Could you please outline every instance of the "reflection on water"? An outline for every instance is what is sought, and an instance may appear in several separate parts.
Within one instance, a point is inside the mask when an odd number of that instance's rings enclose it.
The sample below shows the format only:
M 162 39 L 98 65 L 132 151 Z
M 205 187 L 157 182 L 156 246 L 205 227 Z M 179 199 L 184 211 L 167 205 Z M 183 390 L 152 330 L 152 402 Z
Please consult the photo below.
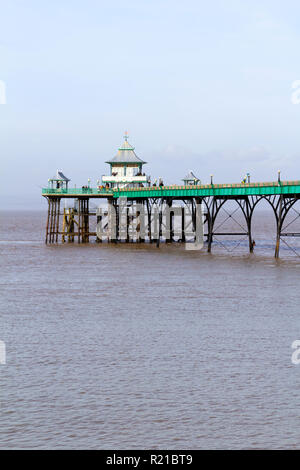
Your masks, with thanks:
M 246 239 L 230 254 L 234 241 L 222 241 L 225 246 L 214 244 L 213 253 L 185 251 L 182 246 L 105 245 L 70 245 L 46 247 L 43 243 L 45 214 L 27 214 L 17 216 L 11 213 L 1 226 L 0 258 L 1 262 L 0 339 L 6 343 L 6 365 L 0 365 L 0 448 L 174 448 L 299 448 L 299 403 L 300 367 L 291 364 L 292 342 L 300 337 L 299 278 L 300 260 L 288 250 L 282 249 L 283 258 L 278 261 L 274 259 L 274 220 L 263 212 L 255 217 L 255 255 L 248 255 Z

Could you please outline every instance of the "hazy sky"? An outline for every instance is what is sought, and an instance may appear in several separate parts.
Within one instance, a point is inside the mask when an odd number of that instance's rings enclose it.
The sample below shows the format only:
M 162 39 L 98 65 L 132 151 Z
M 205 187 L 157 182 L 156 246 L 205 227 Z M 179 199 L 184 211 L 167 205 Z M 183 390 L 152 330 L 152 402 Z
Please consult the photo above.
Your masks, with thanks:
M 300 48 L 300 3 L 296 1 L 232 0 L 195 1 L 159 0 L 94 1 L 56 0 L 50 1 L 11 0 L 0 2 L 0 79 L 6 84 L 6 104 L 0 104 L 0 153 L 1 157 L 0 208 L 44 208 L 45 204 L 39 193 L 59 167 L 78 186 L 85 184 L 90 176 L 93 184 L 108 170 L 105 160 L 115 155 L 126 129 L 130 134 L 129 142 L 135 146 L 137 155 L 149 162 L 145 170 L 154 177 L 163 176 L 166 183 L 178 183 L 190 168 L 206 183 L 213 172 L 215 182 L 239 182 L 248 170 L 253 180 L 274 180 L 280 168 L 284 179 L 300 179 L 300 105 L 292 103 L 292 83 L 300 78 L 299 52 Z

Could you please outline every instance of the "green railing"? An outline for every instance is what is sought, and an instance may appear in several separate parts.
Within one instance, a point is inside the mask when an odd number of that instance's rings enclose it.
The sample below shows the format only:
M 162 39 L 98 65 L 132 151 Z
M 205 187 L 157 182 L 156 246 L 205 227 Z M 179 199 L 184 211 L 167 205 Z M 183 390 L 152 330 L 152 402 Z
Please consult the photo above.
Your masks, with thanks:
M 110 190 L 94 188 L 73 188 L 63 189 L 61 188 L 57 189 L 47 188 L 43 188 L 42 190 L 42 194 L 47 195 L 79 195 L 112 195 L 114 191 Z
M 206 185 L 172 186 L 139 188 L 121 188 L 114 191 L 114 197 L 143 198 L 152 197 L 156 198 L 163 197 L 177 197 L 181 198 L 185 197 L 230 196 L 236 197 L 240 196 L 257 195 L 262 196 L 266 195 L 289 194 L 300 194 L 300 181 L 287 181 L 283 182 L 256 183 L 234 184 L 218 184 Z
M 51 189 L 47 188 L 42 189 L 42 195 L 66 195 L 75 197 L 81 195 L 111 197 L 117 198 L 122 197 L 134 198 L 161 197 L 184 197 L 188 196 L 192 197 L 196 196 L 200 197 L 211 196 L 233 196 L 264 195 L 291 194 L 300 195 L 300 181 L 284 181 L 280 182 L 253 183 L 237 184 L 223 184 L 199 185 L 177 186 L 177 185 L 158 187 L 120 188 L 108 189 L 86 188 Z

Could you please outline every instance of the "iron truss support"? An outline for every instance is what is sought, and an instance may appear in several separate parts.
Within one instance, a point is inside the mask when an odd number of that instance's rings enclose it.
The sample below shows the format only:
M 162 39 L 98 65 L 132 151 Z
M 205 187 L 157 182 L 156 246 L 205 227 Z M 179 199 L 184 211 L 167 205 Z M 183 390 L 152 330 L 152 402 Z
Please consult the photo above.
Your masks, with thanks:
M 208 229 L 207 234 L 208 252 L 211 252 L 212 243 L 215 236 L 224 236 L 228 235 L 235 236 L 248 236 L 249 250 L 252 254 L 254 246 L 251 230 L 251 224 L 253 209 L 253 201 L 247 196 L 242 196 L 239 198 L 229 196 L 225 197 L 210 197 L 202 198 L 207 210 L 206 217 L 207 227 Z M 228 219 L 232 219 L 240 228 L 240 232 L 222 232 L 218 231 L 220 228 Z M 233 217 L 239 208 L 240 208 L 245 219 L 246 223 L 246 229 Z M 231 201 L 233 200 L 236 202 L 238 206 L 233 212 L 229 212 L 224 206 L 227 201 Z M 226 218 L 220 224 L 215 227 L 217 217 L 222 209 L 226 214 Z
M 294 195 L 281 195 L 259 196 L 249 196 L 250 204 L 250 225 L 254 210 L 257 204 L 263 200 L 267 201 L 272 208 L 275 216 L 276 224 L 276 239 L 275 254 L 275 258 L 279 258 L 280 244 L 281 239 L 285 243 L 282 237 L 295 236 L 295 234 L 291 233 L 285 232 L 286 228 L 291 225 L 291 223 L 299 217 L 300 215 L 295 209 L 297 216 L 294 220 L 284 227 L 285 220 L 288 214 L 293 207 L 296 202 L 300 199 L 298 195 Z
M 295 234 L 293 233 L 286 232 L 287 227 L 288 227 L 299 217 L 299 213 L 293 208 L 294 204 L 299 200 L 299 195 L 291 196 L 280 195 L 276 197 L 269 197 L 269 201 L 273 209 L 275 215 L 276 221 L 276 237 L 275 258 L 278 259 L 279 257 L 280 245 L 280 241 L 282 241 L 299 256 L 297 252 L 284 241 L 283 237 L 295 236 Z M 298 214 L 291 222 L 284 226 L 285 219 L 292 208 Z

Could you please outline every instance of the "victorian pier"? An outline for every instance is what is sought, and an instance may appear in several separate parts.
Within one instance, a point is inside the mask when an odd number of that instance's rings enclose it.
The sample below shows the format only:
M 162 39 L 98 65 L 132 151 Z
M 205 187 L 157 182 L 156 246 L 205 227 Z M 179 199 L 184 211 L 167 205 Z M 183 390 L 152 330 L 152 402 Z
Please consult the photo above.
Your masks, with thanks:
M 143 171 L 144 161 L 138 158 L 126 135 L 124 141 L 116 156 L 107 162 L 110 166 L 110 174 L 97 181 L 97 187 L 91 187 L 90 182 L 81 188 L 69 187 L 70 180 L 59 170 L 53 178 L 48 179 L 48 187 L 42 189 L 42 195 L 48 200 L 48 211 L 45 240 L 46 244 L 65 243 L 88 243 L 93 240 L 100 243 L 106 241 L 115 243 L 119 242 L 156 243 L 157 247 L 162 240 L 170 243 L 177 242 L 197 241 L 197 221 L 201 220 L 204 227 L 204 236 L 208 252 L 212 250 L 214 237 L 231 236 L 247 236 L 249 252 L 253 252 L 255 244 L 252 233 L 252 220 L 255 209 L 261 201 L 266 201 L 275 215 L 276 227 L 275 257 L 279 258 L 280 241 L 289 237 L 299 237 L 300 233 L 287 231 L 284 223 L 289 213 L 300 198 L 300 181 L 281 181 L 279 171 L 277 181 L 261 183 L 250 182 L 249 174 L 240 184 L 214 184 L 212 176 L 209 184 L 202 184 L 191 170 L 183 180 L 183 185 L 164 185 L 162 178 L 153 181 Z M 216 222 L 222 208 L 230 202 L 236 205 L 245 221 L 244 228 L 230 232 L 219 231 Z

